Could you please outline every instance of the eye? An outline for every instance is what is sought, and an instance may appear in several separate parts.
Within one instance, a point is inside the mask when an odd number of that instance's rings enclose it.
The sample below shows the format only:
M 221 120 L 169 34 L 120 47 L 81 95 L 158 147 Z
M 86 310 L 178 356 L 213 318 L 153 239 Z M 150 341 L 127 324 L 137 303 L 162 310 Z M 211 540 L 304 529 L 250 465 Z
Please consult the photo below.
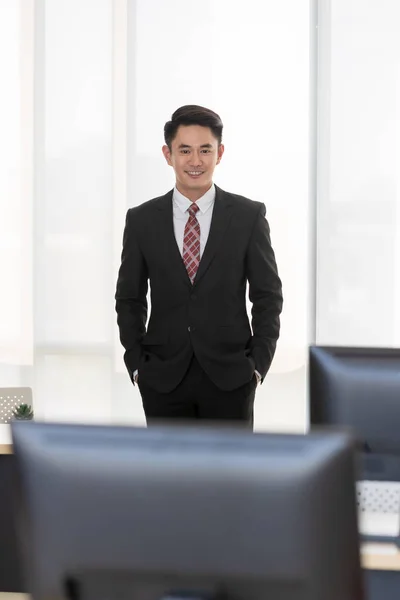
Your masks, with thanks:
M 181 154 L 189 154 L 189 150 L 187 149 L 182 149 L 181 152 Z
M 207 154 L 211 153 L 211 150 L 209 149 L 203 149 L 202 152 L 203 154 Z

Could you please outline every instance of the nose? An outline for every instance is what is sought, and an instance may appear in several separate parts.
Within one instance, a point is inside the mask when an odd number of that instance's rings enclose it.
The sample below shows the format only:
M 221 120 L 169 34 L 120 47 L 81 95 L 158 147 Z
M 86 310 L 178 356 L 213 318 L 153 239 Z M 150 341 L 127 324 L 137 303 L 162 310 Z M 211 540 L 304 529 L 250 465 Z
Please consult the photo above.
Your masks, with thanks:
M 193 150 L 193 152 L 191 156 L 191 161 L 190 161 L 192 166 L 200 166 L 202 163 L 202 156 L 199 150 Z

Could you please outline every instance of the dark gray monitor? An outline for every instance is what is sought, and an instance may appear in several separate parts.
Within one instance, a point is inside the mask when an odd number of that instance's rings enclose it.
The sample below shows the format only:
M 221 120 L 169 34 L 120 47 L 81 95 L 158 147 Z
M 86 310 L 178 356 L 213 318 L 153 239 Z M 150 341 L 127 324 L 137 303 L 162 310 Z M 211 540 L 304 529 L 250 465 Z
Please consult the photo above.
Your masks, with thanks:
M 400 349 L 311 346 L 309 352 L 310 425 L 347 426 L 358 440 L 360 479 L 380 481 L 400 481 Z
M 17 472 L 19 517 L 24 544 L 29 588 L 35 600 L 57 600 L 66 596 L 80 600 L 134 600 L 189 599 L 264 600 L 269 597 L 284 600 L 351 600 L 362 598 L 355 491 L 354 448 L 351 438 L 344 434 L 284 435 L 254 434 L 231 430 L 164 427 L 147 429 L 119 427 L 14 423 L 12 430 Z

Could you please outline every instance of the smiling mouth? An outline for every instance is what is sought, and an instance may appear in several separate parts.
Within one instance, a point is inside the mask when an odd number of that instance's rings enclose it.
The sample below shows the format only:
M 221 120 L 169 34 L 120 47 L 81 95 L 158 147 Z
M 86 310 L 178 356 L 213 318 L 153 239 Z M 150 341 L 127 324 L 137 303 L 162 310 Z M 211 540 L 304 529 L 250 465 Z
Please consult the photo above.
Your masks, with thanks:
M 199 171 L 186 171 L 186 173 L 193 177 L 197 177 L 203 174 L 205 172 Z

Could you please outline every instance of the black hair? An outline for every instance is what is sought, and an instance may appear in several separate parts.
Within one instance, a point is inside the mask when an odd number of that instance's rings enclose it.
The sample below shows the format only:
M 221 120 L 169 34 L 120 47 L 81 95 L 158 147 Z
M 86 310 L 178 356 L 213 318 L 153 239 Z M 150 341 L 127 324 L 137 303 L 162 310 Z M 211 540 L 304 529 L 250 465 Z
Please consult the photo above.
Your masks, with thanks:
M 219 115 L 210 109 L 195 105 L 186 105 L 177 109 L 173 114 L 170 121 L 167 122 L 164 127 L 164 137 L 166 145 L 171 149 L 172 142 L 176 136 L 179 126 L 197 125 L 210 128 L 214 136 L 218 140 L 218 144 L 221 144 L 222 140 L 223 123 Z

